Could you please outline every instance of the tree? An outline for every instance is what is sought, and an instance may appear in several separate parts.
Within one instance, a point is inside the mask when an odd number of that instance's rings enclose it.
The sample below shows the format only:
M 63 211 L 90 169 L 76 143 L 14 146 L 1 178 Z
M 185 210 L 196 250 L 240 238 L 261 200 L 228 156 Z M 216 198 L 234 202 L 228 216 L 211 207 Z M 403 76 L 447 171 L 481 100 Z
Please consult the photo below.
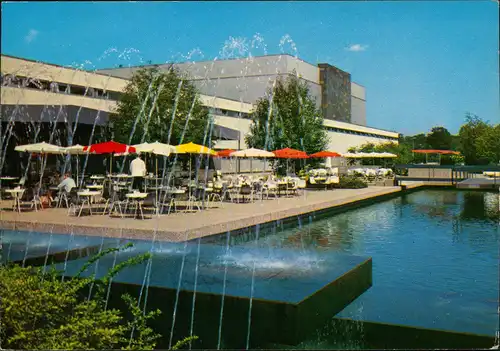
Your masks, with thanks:
M 481 138 L 489 128 L 489 124 L 480 119 L 479 117 L 470 113 L 466 113 L 466 124 L 462 125 L 459 131 L 460 145 L 459 151 L 465 158 L 465 163 L 470 165 L 471 164 L 479 164 L 487 162 L 482 157 L 478 152 L 477 147 L 477 140 Z
M 126 87 L 117 105 L 116 114 L 111 116 L 111 122 L 114 139 L 123 143 L 132 144 L 157 141 L 174 145 L 191 141 L 196 143 L 208 145 L 211 121 L 208 109 L 202 105 L 197 91 L 193 84 L 177 70 L 160 71 L 157 67 L 140 69 L 133 76 L 130 82 Z
M 323 124 L 323 117 L 321 111 L 317 109 L 314 99 L 310 96 L 307 84 L 294 75 L 290 75 L 285 81 L 280 78 L 275 83 L 274 88 L 268 89 L 268 96 L 258 99 L 250 116 L 252 120 L 249 133 L 246 137 L 246 143 L 251 147 L 269 150 L 283 149 L 287 147 L 304 151 L 309 154 L 325 150 L 328 143 L 328 136 Z
M 62 272 L 56 271 L 54 267 L 46 272 L 40 267 L 30 267 L 24 268 L 17 265 L 0 265 L 0 344 L 2 348 L 15 349 L 152 349 L 156 346 L 156 341 L 160 336 L 147 326 L 147 322 L 159 314 L 159 310 L 151 311 L 146 313 L 136 299 L 127 294 L 121 295 L 132 316 L 131 320 L 125 321 L 120 310 L 106 308 L 107 289 L 111 279 L 123 269 L 129 266 L 139 264 L 151 258 L 150 253 L 133 257 L 115 266 L 101 280 L 95 280 L 93 275 L 86 278 L 79 276 L 102 256 L 122 249 L 113 248 L 104 251 L 90 259 L 73 278 L 60 279 Z M 197 337 L 183 340 L 175 346 L 178 347 Z M 87 289 L 93 283 L 93 289 Z M 122 248 L 129 248 L 131 243 Z
M 405 144 L 409 145 L 412 149 L 427 149 L 428 147 L 427 141 L 427 137 L 425 134 L 421 133 L 413 136 L 404 136 L 404 137 L 400 139 L 399 143 L 401 144 Z
M 450 132 L 444 127 L 433 127 L 428 135 L 427 133 L 426 141 L 427 145 L 432 149 L 439 150 L 450 150 L 452 146 L 452 136 Z
M 406 143 L 402 143 L 398 144 L 393 142 L 378 144 L 366 143 L 358 147 L 354 147 L 347 150 L 350 152 L 376 152 L 380 153 L 385 152 L 391 153 L 397 155 L 397 158 L 390 159 L 390 163 L 386 161 L 386 163 L 391 164 L 408 164 L 412 162 L 413 158 L 412 152 L 412 147 Z M 375 163 L 378 164 L 384 163 L 382 159 L 376 159 L 372 160 L 367 159 L 362 163 L 371 164 Z
M 494 126 L 489 126 L 485 129 L 481 135 L 477 137 L 475 144 L 477 153 L 481 159 L 487 159 L 489 163 L 500 164 L 500 124 L 498 124 Z

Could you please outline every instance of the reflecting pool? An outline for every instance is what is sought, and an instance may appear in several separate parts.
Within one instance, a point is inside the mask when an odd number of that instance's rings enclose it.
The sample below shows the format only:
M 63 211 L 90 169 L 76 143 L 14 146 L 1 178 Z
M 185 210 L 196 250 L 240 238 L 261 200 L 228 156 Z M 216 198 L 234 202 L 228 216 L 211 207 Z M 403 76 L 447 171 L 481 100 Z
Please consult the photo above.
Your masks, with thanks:
M 356 255 L 373 257 L 373 287 L 336 316 L 361 320 L 492 335 L 498 327 L 499 277 L 499 192 L 458 191 L 452 190 L 423 190 L 358 209 L 330 216 L 315 221 L 301 218 L 296 228 L 284 229 L 278 225 L 267 233 L 259 233 L 258 246 L 272 250 L 282 247 L 329 252 L 341 252 Z M 243 242 L 237 238 L 232 242 L 234 246 L 251 247 L 256 243 L 247 237 Z

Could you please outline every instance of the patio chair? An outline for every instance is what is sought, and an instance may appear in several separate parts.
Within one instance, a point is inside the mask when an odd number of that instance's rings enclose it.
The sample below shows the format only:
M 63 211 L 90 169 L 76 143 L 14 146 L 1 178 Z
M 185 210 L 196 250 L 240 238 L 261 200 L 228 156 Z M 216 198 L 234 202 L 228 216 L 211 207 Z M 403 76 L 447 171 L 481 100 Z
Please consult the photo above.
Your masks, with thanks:
M 76 216 L 78 210 L 78 216 L 80 216 L 83 209 L 82 205 L 84 201 L 84 200 L 79 197 L 77 193 L 78 189 L 77 188 L 73 188 L 68 194 L 68 204 L 69 202 L 68 210 L 67 214 Z M 80 208 L 79 212 L 78 208 Z
M 240 188 L 239 187 L 238 195 L 241 195 L 243 198 L 243 202 L 245 202 L 245 198 L 248 196 L 250 200 L 252 198 L 253 192 L 252 186 L 251 186 L 247 184 L 242 184 Z M 238 198 L 238 202 L 239 204 L 239 200 Z
M 118 186 L 114 185 L 110 200 L 111 206 L 109 206 L 109 215 L 110 215 L 114 212 L 112 211 L 118 209 L 119 213 L 119 214 L 122 218 L 125 212 L 126 213 L 129 202 L 125 194 L 129 191 L 127 189 L 123 189 Z M 124 206 L 124 211 L 122 210 L 122 206 Z
M 98 201 L 95 203 L 100 204 L 104 204 L 104 208 L 101 214 L 105 214 L 110 204 L 112 198 L 109 186 L 104 186 L 103 189 L 102 194 Z
M 264 188 L 263 183 L 259 181 L 252 184 L 252 199 L 256 194 L 258 199 L 262 201 L 264 196 Z
M 209 195 L 208 198 L 209 202 L 215 203 L 213 202 L 218 201 L 222 204 L 220 205 L 223 206 L 224 190 L 224 184 L 220 182 L 215 182 L 212 187 L 212 191 Z

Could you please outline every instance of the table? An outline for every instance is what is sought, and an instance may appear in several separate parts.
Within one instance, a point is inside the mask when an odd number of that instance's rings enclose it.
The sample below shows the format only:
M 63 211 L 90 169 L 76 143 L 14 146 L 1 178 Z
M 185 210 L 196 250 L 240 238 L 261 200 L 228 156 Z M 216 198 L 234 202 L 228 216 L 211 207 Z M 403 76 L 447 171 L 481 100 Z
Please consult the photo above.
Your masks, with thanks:
M 94 185 L 87 185 L 86 187 L 87 189 L 96 190 L 102 190 L 104 186 L 102 185 L 92 184 Z
M 168 214 L 170 213 L 172 206 L 174 207 L 174 211 L 177 211 L 175 199 L 177 194 L 178 195 L 185 194 L 186 192 L 186 190 L 182 189 L 167 189 L 165 192 L 166 194 L 171 195 L 171 200 L 170 198 Z
M 103 176 L 97 175 L 93 175 L 89 178 L 92 180 L 103 180 L 106 178 Z
M 13 205 L 13 210 L 15 210 L 17 204 L 17 209 L 20 214 L 21 212 L 20 203 L 20 199 L 25 190 L 26 189 L 8 189 L 4 192 L 11 194 L 14 200 Z
M 92 199 L 96 196 L 101 194 L 101 192 L 99 191 L 91 191 L 86 190 L 78 192 L 77 191 L 77 195 L 84 198 L 82 202 L 78 216 L 79 218 L 86 203 L 87 204 L 89 210 L 91 216 L 92 214 L 92 210 L 91 205 Z
M 144 216 L 142 208 L 142 201 L 140 200 L 144 200 L 148 195 L 148 193 L 135 192 L 133 193 L 126 194 L 127 199 L 130 199 L 135 205 L 134 217 L 137 217 L 137 211 L 140 210 L 142 219 L 144 219 Z

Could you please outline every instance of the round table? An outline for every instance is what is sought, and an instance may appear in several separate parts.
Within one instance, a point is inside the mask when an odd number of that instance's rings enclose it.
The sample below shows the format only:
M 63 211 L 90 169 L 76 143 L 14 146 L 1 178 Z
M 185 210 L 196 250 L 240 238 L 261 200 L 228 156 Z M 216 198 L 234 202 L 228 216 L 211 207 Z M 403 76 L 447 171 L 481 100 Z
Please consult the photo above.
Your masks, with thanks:
M 140 200 L 144 200 L 148 195 L 148 193 L 134 192 L 125 195 L 127 199 L 131 200 L 135 206 L 134 216 L 136 219 L 138 210 L 140 211 L 142 219 L 144 219 L 144 216 L 142 208 L 142 201 Z
M 90 215 L 92 215 L 92 211 L 91 204 L 94 197 L 99 195 L 102 193 L 99 191 L 91 191 L 86 190 L 78 192 L 77 193 L 78 196 L 83 198 L 83 199 L 78 216 L 79 218 L 86 203 L 87 204 L 89 209 Z
M 26 189 L 8 189 L 4 192 L 11 194 L 14 200 L 13 205 L 13 210 L 15 210 L 17 204 L 17 209 L 20 214 L 21 212 L 20 203 L 20 199 L 25 190 Z

